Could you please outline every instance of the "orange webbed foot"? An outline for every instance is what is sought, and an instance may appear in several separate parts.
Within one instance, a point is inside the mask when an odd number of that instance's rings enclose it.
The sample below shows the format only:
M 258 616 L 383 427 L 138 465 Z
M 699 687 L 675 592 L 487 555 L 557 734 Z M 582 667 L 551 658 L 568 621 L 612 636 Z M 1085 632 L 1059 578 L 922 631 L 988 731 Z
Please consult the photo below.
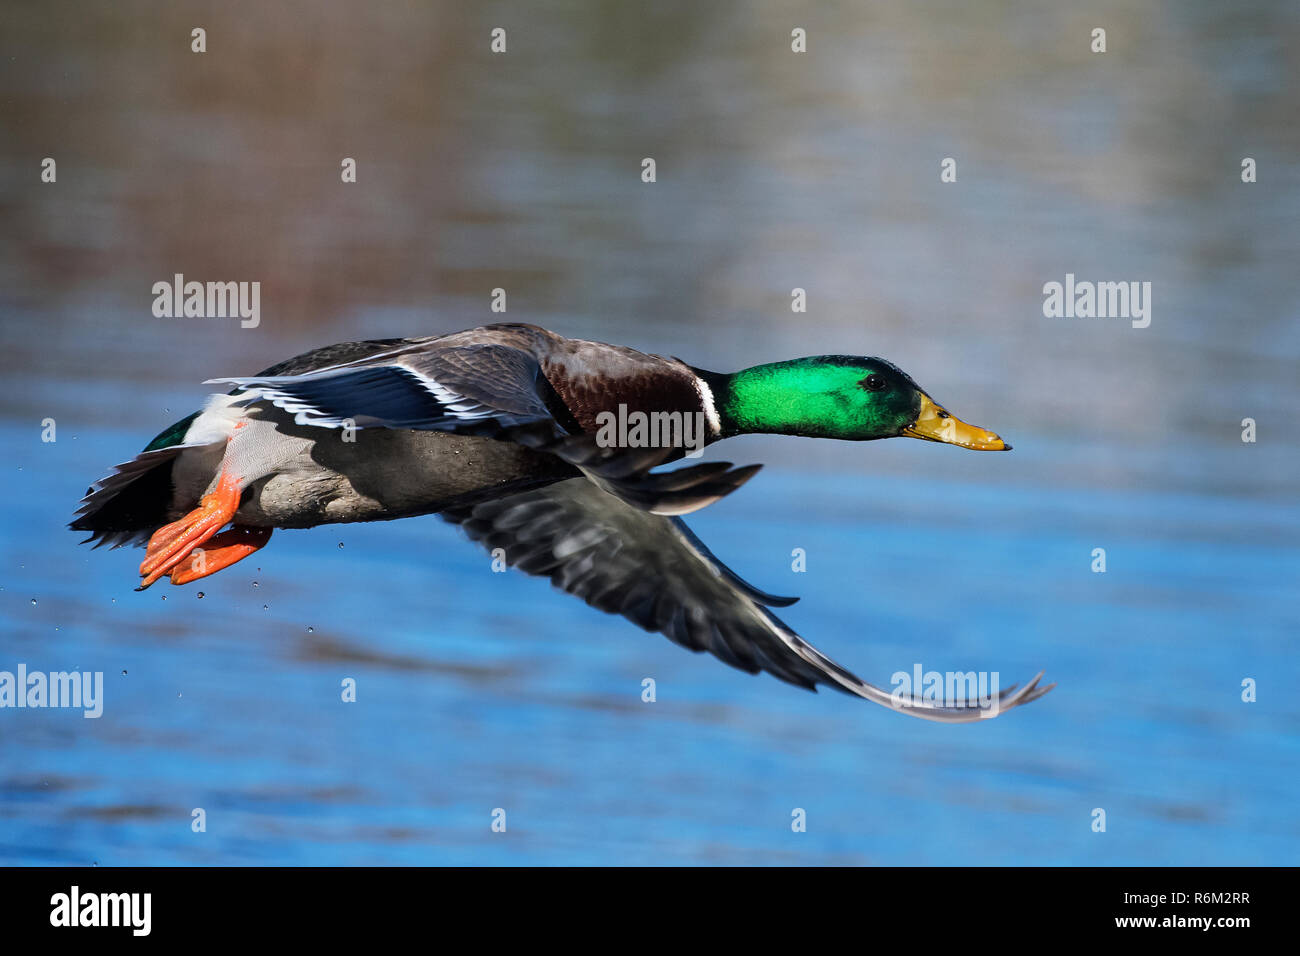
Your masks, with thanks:
M 191 551 L 209 539 L 232 520 L 239 505 L 241 491 L 239 481 L 231 475 L 223 473 L 216 488 L 201 499 L 199 507 L 177 521 L 164 526 L 154 533 L 147 546 L 145 560 L 140 564 L 141 583 L 137 590 L 143 590 L 177 567 Z
M 183 585 L 207 576 L 234 564 L 263 547 L 268 542 L 273 529 L 263 527 L 235 526 L 210 538 L 203 547 L 194 549 L 187 555 L 188 561 L 183 561 L 171 569 L 170 576 L 173 585 Z

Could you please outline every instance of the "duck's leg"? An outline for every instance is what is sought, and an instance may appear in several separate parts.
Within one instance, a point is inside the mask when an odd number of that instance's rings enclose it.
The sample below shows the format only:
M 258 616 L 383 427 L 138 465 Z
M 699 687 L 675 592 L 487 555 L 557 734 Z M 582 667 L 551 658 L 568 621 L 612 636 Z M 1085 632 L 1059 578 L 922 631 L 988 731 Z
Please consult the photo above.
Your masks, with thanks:
M 173 585 L 183 585 L 207 576 L 232 565 L 263 547 L 268 542 L 273 529 L 266 527 L 257 527 L 237 525 L 210 538 L 204 546 L 195 548 L 185 556 L 189 559 L 180 563 L 171 569 L 170 576 Z
M 148 544 L 145 558 L 140 567 L 141 583 L 137 590 L 143 590 L 177 567 L 193 549 L 207 541 L 232 520 L 240 504 L 241 481 L 224 468 L 215 489 L 202 497 L 199 507 L 177 521 L 164 526 L 154 533 Z

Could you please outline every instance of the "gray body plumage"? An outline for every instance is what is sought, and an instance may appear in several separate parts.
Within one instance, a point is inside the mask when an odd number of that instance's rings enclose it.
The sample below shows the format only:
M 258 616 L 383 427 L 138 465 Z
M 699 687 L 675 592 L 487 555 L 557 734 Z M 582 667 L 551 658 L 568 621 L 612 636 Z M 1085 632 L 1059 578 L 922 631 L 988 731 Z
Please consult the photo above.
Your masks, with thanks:
M 506 442 L 442 432 L 370 428 L 351 431 L 294 424 L 293 416 L 273 406 L 261 405 L 247 410 L 234 463 L 261 477 L 249 484 L 235 517 L 238 523 L 256 527 L 305 528 L 328 523 L 386 520 L 424 515 L 531 488 L 578 474 L 575 468 L 554 457 Z M 173 521 L 194 508 L 203 495 L 211 491 L 227 449 L 220 442 L 183 450 L 173 467 L 173 492 L 167 516 Z

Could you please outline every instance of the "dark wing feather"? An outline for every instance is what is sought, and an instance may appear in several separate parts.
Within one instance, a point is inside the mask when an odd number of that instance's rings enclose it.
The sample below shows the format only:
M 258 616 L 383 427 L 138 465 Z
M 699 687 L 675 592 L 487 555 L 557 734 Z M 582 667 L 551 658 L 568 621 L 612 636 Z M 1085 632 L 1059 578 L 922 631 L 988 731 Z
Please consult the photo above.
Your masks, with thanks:
M 812 689 L 821 684 L 926 719 L 950 722 L 975 721 L 1037 698 L 1051 688 L 1037 688 L 1038 678 L 1018 692 L 1008 687 L 996 709 L 944 706 L 916 699 L 903 706 L 888 692 L 866 683 L 815 649 L 769 611 L 765 605 L 788 605 L 795 599 L 769 596 L 741 580 L 713 556 L 679 519 L 650 514 L 627 505 L 584 479 L 572 479 L 549 486 L 442 514 L 488 549 L 503 548 L 508 563 L 530 574 L 549 577 L 555 585 L 606 612 L 620 614 L 649 631 L 659 632 L 692 651 L 707 651 L 731 666 L 753 673 L 763 670 L 789 683 Z
M 345 426 L 440 430 L 511 441 L 552 454 L 581 469 L 596 484 L 635 507 L 664 514 L 688 514 L 729 494 L 754 474 L 758 466 L 733 469 L 729 463 L 698 464 L 659 475 L 649 471 L 680 453 L 678 449 L 601 447 L 589 433 L 569 434 L 555 416 L 563 407 L 532 353 L 512 345 L 490 344 L 439 346 L 432 340 L 405 340 L 400 346 L 353 361 L 297 374 L 212 379 L 209 384 L 231 384 L 248 392 L 247 402 L 268 401 L 295 416 L 295 423 L 325 427 Z
M 428 341 L 427 337 L 414 338 L 395 338 L 341 342 L 317 348 L 277 363 L 259 372 L 259 376 L 282 376 L 295 375 L 352 362 L 383 352 L 388 352 L 414 343 Z

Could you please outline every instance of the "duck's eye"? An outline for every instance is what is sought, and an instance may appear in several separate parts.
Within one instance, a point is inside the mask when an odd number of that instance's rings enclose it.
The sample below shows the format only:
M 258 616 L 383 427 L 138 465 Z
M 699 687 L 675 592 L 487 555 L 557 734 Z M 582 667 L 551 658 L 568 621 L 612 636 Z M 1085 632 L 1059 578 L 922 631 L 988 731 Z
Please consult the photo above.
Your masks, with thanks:
M 887 384 L 885 380 L 881 375 L 873 373 L 861 381 L 861 387 L 870 392 L 877 392 L 885 389 Z

